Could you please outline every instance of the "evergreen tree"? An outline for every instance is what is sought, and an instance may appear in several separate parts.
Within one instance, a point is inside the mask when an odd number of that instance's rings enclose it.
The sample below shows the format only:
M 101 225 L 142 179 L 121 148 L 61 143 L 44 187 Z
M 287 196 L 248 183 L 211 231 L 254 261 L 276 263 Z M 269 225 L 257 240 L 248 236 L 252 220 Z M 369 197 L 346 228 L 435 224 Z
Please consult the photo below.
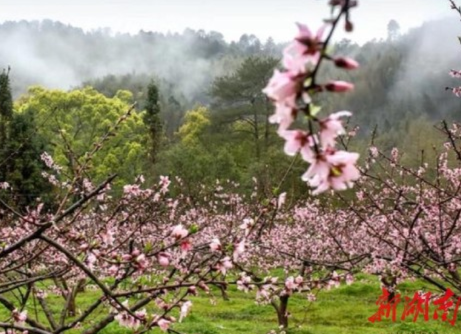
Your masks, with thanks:
M 4 179 L 10 184 L 11 190 L 8 200 L 22 212 L 26 206 L 33 204 L 39 198 L 46 204 L 50 203 L 51 191 L 51 185 L 44 178 L 41 174 L 45 166 L 41 160 L 40 156 L 46 149 L 46 144 L 44 138 L 38 134 L 34 114 L 30 112 L 14 113 L 8 128 L 8 132 L 12 134 L 3 148 L 5 165 L 1 168 Z
M 45 151 L 45 140 L 37 134 L 35 120 L 32 112 L 13 113 L 13 103 L 8 69 L 0 74 L 0 177 L 0 181 L 7 182 L 11 187 L 8 193 L 3 194 L 3 199 L 22 212 L 26 206 L 30 205 L 39 198 L 46 202 L 50 194 L 50 186 L 41 174 L 44 165 L 39 156 Z
M 13 113 L 13 103 L 11 90 L 10 86 L 9 73 L 10 69 L 8 67 L 8 70 L 4 70 L 0 75 L 0 148 L 4 148 L 7 140 L 7 129 L 8 125 L 11 120 Z
M 148 85 L 147 92 L 147 99 L 145 107 L 145 112 L 143 120 L 145 125 L 147 126 L 151 143 L 150 151 L 149 155 L 152 163 L 154 164 L 156 161 L 156 157 L 159 150 L 160 146 L 162 131 L 163 126 L 160 117 L 160 111 L 159 96 L 158 89 L 154 82 L 152 82 Z

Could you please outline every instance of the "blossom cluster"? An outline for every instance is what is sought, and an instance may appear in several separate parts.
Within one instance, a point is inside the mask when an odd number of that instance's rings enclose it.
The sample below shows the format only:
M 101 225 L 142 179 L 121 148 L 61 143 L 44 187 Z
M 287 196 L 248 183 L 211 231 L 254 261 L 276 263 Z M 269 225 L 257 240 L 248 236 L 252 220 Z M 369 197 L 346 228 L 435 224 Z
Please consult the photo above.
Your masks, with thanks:
M 342 123 L 341 118 L 351 116 L 349 111 L 340 111 L 322 119 L 317 118 L 314 110 L 311 95 L 315 93 L 324 91 L 341 93 L 352 90 L 355 86 L 350 82 L 332 80 L 320 85 L 315 82 L 319 66 L 323 59 L 331 60 L 338 68 L 349 70 L 357 69 L 359 65 L 355 60 L 345 57 L 334 58 L 326 54 L 327 41 L 322 38 L 327 25 L 320 28 L 315 35 L 306 25 L 298 24 L 299 31 L 297 36 L 284 50 L 282 62 L 284 71 L 276 70 L 263 92 L 272 100 L 275 107 L 275 113 L 269 118 L 270 122 L 279 124 L 278 133 L 285 141 L 285 153 L 289 155 L 301 154 L 302 159 L 309 163 L 310 167 L 302 177 L 310 186 L 315 188 L 313 194 L 318 194 L 330 189 L 341 190 L 351 187 L 360 175 L 356 165 L 359 154 L 340 150 L 336 148 L 337 137 L 346 133 Z M 303 112 L 309 123 L 309 130 L 292 129 L 291 126 Z M 347 3 L 334 2 L 335 6 L 343 6 L 337 20 L 331 22 L 333 30 L 342 14 L 347 11 L 344 7 Z M 317 124 L 318 132 L 314 131 L 313 123 Z

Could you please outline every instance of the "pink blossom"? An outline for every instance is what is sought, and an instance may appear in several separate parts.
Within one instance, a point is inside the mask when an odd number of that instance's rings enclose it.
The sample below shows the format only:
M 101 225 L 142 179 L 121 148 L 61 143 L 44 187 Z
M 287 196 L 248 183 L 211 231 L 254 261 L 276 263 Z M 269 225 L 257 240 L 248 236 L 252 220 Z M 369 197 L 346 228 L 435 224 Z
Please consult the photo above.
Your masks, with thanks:
M 119 324 L 120 326 L 129 328 L 133 328 L 134 326 L 134 324 L 132 320 L 133 319 L 130 315 L 125 312 L 124 312 L 117 314 L 114 318 Z
M 453 94 L 457 96 L 457 97 L 461 97 L 461 87 L 456 87 L 452 88 L 452 90 Z
M 188 234 L 188 230 L 183 227 L 182 224 L 178 224 L 180 225 L 177 225 L 173 228 L 172 233 L 171 235 L 175 238 L 177 239 L 181 239 L 185 238 Z
M 285 68 L 291 73 L 295 75 L 306 73 L 306 66 L 310 64 L 316 65 L 320 58 L 320 52 L 322 45 L 322 36 L 326 26 L 320 28 L 315 36 L 311 33 L 310 29 L 305 25 L 298 23 L 298 34 L 293 42 L 291 43 L 284 49 L 282 62 Z
M 296 108 L 292 105 L 295 102 L 289 104 L 284 101 L 282 102 L 275 102 L 275 113 L 269 117 L 269 122 L 273 124 L 275 123 L 279 124 L 279 131 L 282 131 L 288 129 L 290 125 L 294 122 L 297 113 Z
M 135 261 L 137 265 L 136 267 L 140 270 L 144 270 L 147 269 L 149 263 L 147 259 L 146 258 L 145 254 L 141 254 L 136 257 Z
M 180 245 L 180 247 L 183 252 L 187 252 L 191 250 L 192 248 L 192 243 L 188 240 L 183 240 Z
M 188 293 L 194 296 L 197 296 L 198 295 L 197 290 L 195 286 L 190 286 L 188 289 Z
M 311 162 L 314 158 L 314 154 L 311 148 L 314 142 L 313 138 L 306 132 L 299 130 L 287 130 L 280 133 L 281 137 L 285 139 L 285 143 L 284 150 L 287 155 L 293 156 L 300 152 L 304 160 Z
M 136 257 L 140 255 L 141 253 L 141 251 L 140 250 L 135 248 L 131 253 L 131 256 Z
M 114 318 L 118 322 L 120 326 L 130 328 L 137 329 L 140 325 L 141 323 L 139 319 L 135 318 L 129 314 L 125 311 L 122 312 L 117 314 Z M 146 310 L 144 309 L 140 311 L 137 311 L 135 314 L 140 318 L 145 319 L 146 315 Z M 129 307 L 128 303 L 128 299 L 126 301 L 122 303 L 127 309 Z
M 244 253 L 245 251 L 245 240 L 241 240 L 235 247 L 233 254 L 233 258 L 235 262 L 236 261 L 239 259 L 240 255 Z
M 354 89 L 354 85 L 351 83 L 343 81 L 331 81 L 325 85 L 325 87 L 328 91 L 335 92 L 346 92 Z
M 61 166 L 56 165 L 52 157 L 47 152 L 43 152 L 40 157 L 47 167 L 52 169 L 59 173 L 62 168 Z
M 373 146 L 369 148 L 370 155 L 374 158 L 377 158 L 379 154 L 378 149 L 375 147 Z
M 297 41 L 294 41 L 284 49 L 283 54 L 283 60 L 282 60 L 284 68 L 294 75 L 302 74 L 306 72 L 306 68 L 307 64 L 312 63 L 314 64 L 318 62 L 319 58 L 319 52 L 315 55 L 310 55 L 306 53 L 308 49 L 305 45 L 302 44 Z
M 123 189 L 124 190 L 124 194 L 129 196 L 136 196 L 140 195 L 141 191 L 139 185 L 125 185 Z
M 169 186 L 171 183 L 168 176 L 160 176 L 160 180 L 159 183 L 161 187 L 161 190 L 159 190 L 163 193 L 166 193 L 168 190 Z
M 138 318 L 143 319 L 145 319 L 147 315 L 147 312 L 145 308 L 139 311 L 136 311 L 135 314 Z
M 294 282 L 298 285 L 304 284 L 303 283 L 304 280 L 302 276 L 297 276 L 294 281 L 296 281 Z
M 211 241 L 210 246 L 211 251 L 215 252 L 220 250 L 222 249 L 221 246 L 220 240 L 216 238 L 215 238 Z
M 453 70 L 453 69 L 449 71 L 450 76 L 451 76 L 455 78 L 461 78 L 461 71 L 457 70 Z
M 251 228 L 254 224 L 254 220 L 250 218 L 246 218 L 242 221 L 244 222 L 239 226 L 239 228 L 244 230 L 246 237 L 249 233 Z
M 233 265 L 231 260 L 230 257 L 226 256 L 216 264 L 216 270 L 220 271 L 222 274 L 226 274 L 227 270 L 233 268 Z
M 314 294 L 310 293 L 308 293 L 307 296 L 307 300 L 310 302 L 312 302 L 316 300 L 316 296 Z
M 202 281 L 201 281 L 196 285 L 200 288 L 207 293 L 209 293 L 210 290 L 208 286 Z
M 12 312 L 12 317 L 14 321 L 15 325 L 22 326 L 24 325 L 26 320 L 27 320 L 27 310 L 20 312 L 16 309 L 15 308 Z
M 158 320 L 157 323 L 159 327 L 163 332 L 167 332 L 171 323 L 171 322 L 167 320 L 162 318 L 163 319 Z
M 89 269 L 92 270 L 94 267 L 94 265 L 97 261 L 97 257 L 91 252 L 87 255 L 86 262 L 87 264 Z
M 329 117 L 325 119 L 320 121 L 320 141 L 323 149 L 325 149 L 329 147 L 333 148 L 335 145 L 337 136 L 345 134 L 345 130 L 340 119 L 342 117 L 348 117 L 353 114 L 348 111 L 341 111 L 330 115 Z
M 112 265 L 107 271 L 108 275 L 111 276 L 115 276 L 117 273 L 119 269 L 118 268 L 116 265 Z
M 393 163 L 394 161 L 394 163 L 398 162 L 399 154 L 399 153 L 398 149 L 394 147 L 393 149 L 392 147 L 391 153 L 391 157 Z
M 239 280 L 237 280 L 237 289 L 244 292 L 248 292 L 255 287 L 251 283 L 251 277 L 248 276 L 244 273 L 242 273 Z
M 301 83 L 288 72 L 281 72 L 276 69 L 266 88 L 263 89 L 263 93 L 264 93 L 270 98 L 276 101 L 280 102 L 284 102 L 288 104 L 294 106 L 297 93 Z
M 314 36 L 310 30 L 305 24 L 297 23 L 299 29 L 298 34 L 295 39 L 299 42 L 308 47 L 307 53 L 312 54 L 318 54 L 321 48 L 323 34 L 327 26 L 325 25 L 319 28 L 315 36 Z
M 315 195 L 323 192 L 329 189 L 340 190 L 344 190 L 353 185 L 353 181 L 355 181 L 360 177 L 360 173 L 355 165 L 359 157 L 359 154 L 342 151 L 337 151 L 335 152 L 326 152 L 326 154 L 320 155 L 314 163 L 312 163 L 307 172 L 302 177 L 303 180 L 308 182 L 312 187 L 316 187 L 313 193 Z
M 353 59 L 345 57 L 339 57 L 335 59 L 334 62 L 337 67 L 342 68 L 349 70 L 357 69 L 359 67 L 359 63 Z
M 298 285 L 297 284 L 292 276 L 291 276 L 286 279 L 285 284 L 286 289 L 291 291 L 292 290 L 296 289 Z
M 160 252 L 157 257 L 159 264 L 164 267 L 168 266 L 170 261 L 170 256 L 171 255 L 165 252 Z

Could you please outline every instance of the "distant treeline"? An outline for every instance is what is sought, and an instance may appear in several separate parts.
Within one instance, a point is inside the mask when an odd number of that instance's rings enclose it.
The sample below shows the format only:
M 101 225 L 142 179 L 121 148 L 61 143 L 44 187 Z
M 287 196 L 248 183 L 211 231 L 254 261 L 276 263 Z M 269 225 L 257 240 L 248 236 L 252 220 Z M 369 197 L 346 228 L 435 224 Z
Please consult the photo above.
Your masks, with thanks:
M 279 62 L 283 47 L 270 40 L 263 43 L 254 36 L 245 34 L 238 42 L 227 43 L 219 33 L 187 30 L 182 34 L 164 34 L 145 32 L 113 35 L 104 30 L 89 32 L 51 21 L 39 22 L 11 22 L 0 25 L 0 58 L 4 67 L 11 64 L 10 83 L 2 85 L 4 100 L 10 98 L 6 90 L 13 91 L 16 100 L 14 111 L 5 111 L 1 135 L 8 164 L 2 179 L 13 178 L 17 184 L 26 184 L 25 194 L 36 194 L 46 187 L 40 174 L 40 153 L 47 150 L 66 171 L 59 177 L 69 176 L 97 139 L 136 101 L 136 111 L 111 143 L 95 156 L 93 172 L 87 177 L 99 181 L 114 169 L 120 176 L 119 185 L 133 181 L 137 175 L 143 174 L 149 182 L 155 182 L 159 175 L 181 176 L 184 189 L 193 195 L 201 183 L 210 184 L 219 179 L 229 179 L 239 183 L 243 192 L 251 193 L 256 182 L 260 192 L 268 193 L 286 191 L 294 198 L 306 197 L 308 187 L 298 178 L 307 165 L 300 161 L 295 162 L 290 173 L 284 174 L 293 161 L 282 153 L 282 144 L 268 120 L 273 108 L 261 91 Z M 330 78 L 347 79 L 355 84 L 355 91 L 347 95 L 323 96 L 316 103 L 329 112 L 347 109 L 353 112 L 348 130 L 358 127 L 357 136 L 349 143 L 365 157 L 370 143 L 388 152 L 396 145 L 404 152 L 402 159 L 413 166 L 425 161 L 433 165 L 443 138 L 435 127 L 441 120 L 456 121 L 461 119 L 460 100 L 445 90 L 445 86 L 458 85 L 447 75 L 451 68 L 461 68 L 456 33 L 459 21 L 431 21 L 403 36 L 394 29 L 386 40 L 372 41 L 360 46 L 347 40 L 339 41 L 331 51 L 333 55 L 349 55 L 361 63 L 360 70 L 344 73 L 327 64 L 322 70 L 322 76 Z M 68 90 L 69 84 L 75 88 L 70 91 L 54 91 L 47 88 L 58 87 Z M 30 84 L 41 84 L 22 95 Z M 30 174 L 37 183 L 24 183 Z M 21 161 L 10 157 L 19 157 L 18 151 L 26 158 Z M 36 141 L 27 140 L 37 134 Z

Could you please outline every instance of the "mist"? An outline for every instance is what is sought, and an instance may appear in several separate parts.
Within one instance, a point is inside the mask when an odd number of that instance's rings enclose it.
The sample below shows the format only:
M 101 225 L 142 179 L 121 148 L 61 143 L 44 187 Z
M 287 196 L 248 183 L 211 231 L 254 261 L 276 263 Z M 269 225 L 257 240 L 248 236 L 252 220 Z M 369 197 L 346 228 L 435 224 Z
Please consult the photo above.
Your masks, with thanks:
M 12 67 L 12 84 L 15 96 L 25 92 L 28 86 L 37 84 L 52 88 L 69 89 L 89 80 L 102 77 L 109 74 L 120 75 L 129 73 L 146 74 L 156 78 L 161 78 L 174 85 L 176 90 L 191 100 L 206 91 L 214 77 L 226 74 L 233 70 L 238 63 L 226 61 L 232 54 L 232 48 L 237 48 L 236 52 L 241 54 L 242 48 L 251 48 L 253 42 L 260 45 L 260 41 L 253 36 L 242 37 L 241 43 L 227 44 L 220 33 L 188 30 L 181 34 L 162 34 L 142 31 L 135 35 L 123 34 L 113 34 L 107 29 L 85 32 L 81 29 L 46 20 L 39 22 L 7 22 L 0 25 L 0 66 L 4 68 Z
M 402 37 L 399 42 L 405 50 L 405 57 L 401 63 L 394 87 L 389 93 L 389 98 L 393 100 L 400 100 L 404 99 L 409 95 L 417 94 L 420 96 L 427 94 L 432 94 L 436 91 L 445 92 L 445 86 L 460 86 L 459 80 L 452 79 L 448 74 L 451 69 L 457 69 L 461 68 L 461 46 L 458 39 L 461 34 L 461 22 L 456 18 L 433 21 L 424 23 L 420 28 L 412 29 L 409 33 Z M 450 108 L 452 104 L 442 103 L 437 105 L 440 108 Z M 424 104 L 424 99 L 419 101 Z
M 15 98 L 25 92 L 29 86 L 38 84 L 50 88 L 69 89 L 79 86 L 84 82 L 109 75 L 142 74 L 165 80 L 180 94 L 184 95 L 189 101 L 202 102 L 214 78 L 234 71 L 245 57 L 255 55 L 280 57 L 283 44 L 276 45 L 270 40 L 264 43 L 252 35 L 245 35 L 237 42 L 226 43 L 223 35 L 218 32 L 206 32 L 187 29 L 181 34 L 164 34 L 142 31 L 135 35 L 113 33 L 108 29 L 102 29 L 86 32 L 81 29 L 48 20 L 39 22 L 35 21 L 6 22 L 0 25 L 0 67 L 5 68 L 12 66 L 11 79 Z M 461 34 L 461 24 L 457 18 L 427 22 L 397 38 L 392 44 L 403 58 L 396 62 L 399 66 L 390 88 L 379 94 L 384 94 L 388 100 L 394 103 L 404 101 L 413 94 L 418 103 L 425 103 L 421 96 L 439 91 L 438 97 L 446 96 L 444 90 L 445 86 L 459 84 L 448 76 L 448 70 L 461 67 L 460 57 L 461 49 L 457 36 Z M 366 53 L 367 44 L 379 45 L 390 41 L 381 40 L 350 48 L 351 56 L 360 58 L 361 53 Z M 438 107 L 450 110 L 454 104 L 444 102 Z M 380 61 L 380 53 L 368 60 L 369 62 Z

